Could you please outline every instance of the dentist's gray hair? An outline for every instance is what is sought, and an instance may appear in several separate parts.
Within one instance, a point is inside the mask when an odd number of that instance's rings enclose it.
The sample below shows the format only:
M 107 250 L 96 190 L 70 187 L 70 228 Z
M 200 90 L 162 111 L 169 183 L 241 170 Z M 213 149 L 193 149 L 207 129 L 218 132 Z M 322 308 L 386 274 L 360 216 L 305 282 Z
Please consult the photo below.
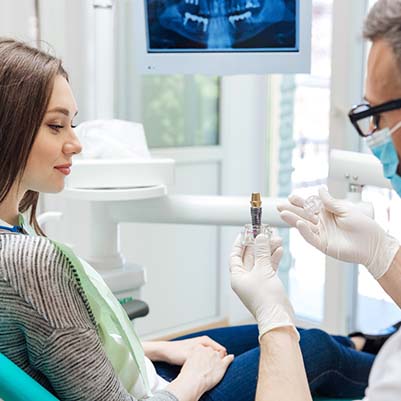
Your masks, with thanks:
M 401 0 L 378 0 L 373 6 L 369 12 L 364 24 L 364 28 L 363 33 L 365 38 L 369 40 L 374 41 L 381 39 L 385 40 L 391 47 L 397 60 L 399 67 L 401 71 Z

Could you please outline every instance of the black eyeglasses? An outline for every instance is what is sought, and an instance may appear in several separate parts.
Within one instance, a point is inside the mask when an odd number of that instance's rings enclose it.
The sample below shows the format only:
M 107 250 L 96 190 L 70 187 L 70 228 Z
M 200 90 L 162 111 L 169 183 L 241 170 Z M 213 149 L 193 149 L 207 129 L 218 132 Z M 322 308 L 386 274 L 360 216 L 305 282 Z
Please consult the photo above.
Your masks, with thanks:
M 372 135 L 379 128 L 380 122 L 381 113 L 387 112 L 401 108 L 401 99 L 396 99 L 376 106 L 372 106 L 368 104 L 361 104 L 353 107 L 348 114 L 350 120 L 360 136 L 365 137 Z

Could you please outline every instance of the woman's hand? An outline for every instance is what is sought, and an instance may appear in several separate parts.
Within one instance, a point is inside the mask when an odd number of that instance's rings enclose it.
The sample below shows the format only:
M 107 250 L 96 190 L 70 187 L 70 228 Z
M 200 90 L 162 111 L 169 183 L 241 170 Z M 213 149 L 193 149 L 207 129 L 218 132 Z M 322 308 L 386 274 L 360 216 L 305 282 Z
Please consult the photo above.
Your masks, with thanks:
M 217 351 L 210 347 L 198 343 L 193 349 L 190 355 L 184 364 L 180 374 L 187 378 L 189 380 L 200 380 L 200 382 L 203 386 L 203 392 L 206 392 L 218 384 L 223 377 L 228 367 L 234 359 L 234 355 L 224 355 L 219 351 Z
M 153 361 L 167 362 L 169 364 L 182 366 L 187 360 L 197 346 L 201 345 L 204 347 L 209 347 L 219 353 L 223 357 L 227 355 L 227 350 L 221 345 L 207 336 L 194 337 L 196 338 L 174 341 L 165 341 L 144 343 L 145 354 Z
M 200 399 L 201 395 L 215 386 L 220 382 L 234 358 L 233 354 L 223 356 L 221 351 L 218 351 L 209 346 L 205 346 L 201 344 L 197 344 L 192 349 L 182 368 L 178 377 L 165 388 L 172 393 L 181 401 L 194 401 Z

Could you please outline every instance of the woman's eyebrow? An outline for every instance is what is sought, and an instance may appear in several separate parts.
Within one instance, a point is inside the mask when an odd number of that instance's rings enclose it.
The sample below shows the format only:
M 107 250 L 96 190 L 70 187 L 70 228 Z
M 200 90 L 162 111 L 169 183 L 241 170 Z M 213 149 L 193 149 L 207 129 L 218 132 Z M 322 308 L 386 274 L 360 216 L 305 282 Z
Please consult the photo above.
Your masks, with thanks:
M 52 109 L 47 111 L 47 113 L 56 112 L 62 113 L 68 117 L 70 116 L 70 113 L 68 109 L 61 107 L 56 107 Z M 78 111 L 76 111 L 74 115 L 74 118 L 78 113 Z

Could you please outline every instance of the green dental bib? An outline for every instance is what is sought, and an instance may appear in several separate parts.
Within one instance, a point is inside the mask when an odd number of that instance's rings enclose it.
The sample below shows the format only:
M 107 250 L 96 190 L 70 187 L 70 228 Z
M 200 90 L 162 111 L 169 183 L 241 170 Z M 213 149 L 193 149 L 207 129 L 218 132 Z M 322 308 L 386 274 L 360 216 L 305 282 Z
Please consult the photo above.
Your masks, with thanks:
M 116 373 L 127 391 L 137 399 L 146 398 L 152 396 L 148 381 L 143 349 L 140 341 L 124 309 L 107 286 L 101 276 L 85 261 L 77 257 L 71 248 L 56 241 L 50 240 L 55 247 L 65 256 L 78 279 L 80 285 L 84 291 L 94 318 L 103 347 Z M 20 214 L 20 224 L 29 235 L 36 235 L 33 229 L 24 223 L 24 218 Z

